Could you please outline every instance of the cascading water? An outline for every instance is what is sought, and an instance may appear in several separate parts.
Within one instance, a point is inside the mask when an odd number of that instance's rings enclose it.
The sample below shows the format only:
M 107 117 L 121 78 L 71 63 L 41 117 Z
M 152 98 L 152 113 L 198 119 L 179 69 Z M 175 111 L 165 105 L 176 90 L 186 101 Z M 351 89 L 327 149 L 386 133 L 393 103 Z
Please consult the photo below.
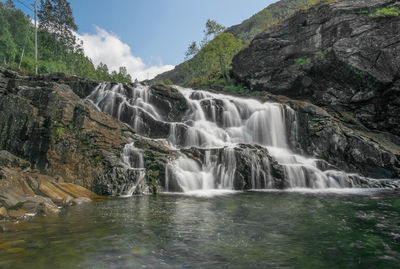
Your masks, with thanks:
M 169 133 L 164 137 L 173 149 L 188 149 L 194 147 L 201 149 L 204 153 L 200 158 L 193 158 L 182 152 L 179 158 L 166 165 L 165 178 L 165 190 L 170 191 L 178 190 L 186 192 L 201 190 L 226 189 L 234 189 L 237 166 L 236 150 L 243 144 L 260 146 L 262 148 L 251 151 L 246 151 L 250 161 L 248 165 L 251 172 L 247 188 L 256 189 L 262 188 L 267 189 L 277 187 L 272 175 L 271 160 L 266 157 L 261 157 L 255 154 L 263 150 L 272 156 L 272 162 L 276 161 L 283 169 L 285 181 L 284 188 L 332 188 L 363 187 L 370 186 L 371 180 L 355 175 L 333 170 L 321 171 L 317 166 L 317 161 L 294 153 L 291 149 L 297 144 L 297 116 L 295 111 L 286 105 L 274 103 L 261 103 L 255 100 L 177 87 L 176 88 L 185 99 L 189 108 L 181 122 L 167 122 L 152 102 L 152 95 L 151 88 L 140 84 L 128 85 L 103 83 L 98 86 L 88 98 L 101 110 L 126 123 L 133 127 L 139 134 L 148 135 L 150 131 L 149 121 L 154 121 L 168 126 Z
M 120 196 L 132 196 L 136 190 L 138 185 L 141 184 L 145 176 L 145 170 L 143 157 L 140 151 L 136 147 L 135 149 L 134 142 L 126 145 L 123 149 L 121 153 L 121 163 L 125 170 L 129 171 L 134 178 L 130 182 L 121 187 L 123 191 L 121 191 L 117 194 Z

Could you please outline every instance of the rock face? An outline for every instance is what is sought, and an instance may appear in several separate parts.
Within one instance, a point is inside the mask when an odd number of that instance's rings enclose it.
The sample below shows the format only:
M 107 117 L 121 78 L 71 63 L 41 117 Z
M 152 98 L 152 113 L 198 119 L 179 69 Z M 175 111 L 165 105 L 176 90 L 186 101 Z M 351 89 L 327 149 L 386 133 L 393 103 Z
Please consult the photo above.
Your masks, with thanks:
M 308 10 L 298 12 L 282 23 L 268 29 L 254 39 L 249 47 L 238 54 L 233 61 L 232 75 L 240 82 L 244 83 L 254 90 L 265 91 L 311 102 L 324 108 L 334 116 L 345 120 L 350 118 L 369 129 L 389 132 L 395 135 L 400 136 L 400 79 L 400 15 L 383 15 L 381 10 L 393 8 L 398 12 L 400 5 L 396 0 L 344 0 L 312 7 Z

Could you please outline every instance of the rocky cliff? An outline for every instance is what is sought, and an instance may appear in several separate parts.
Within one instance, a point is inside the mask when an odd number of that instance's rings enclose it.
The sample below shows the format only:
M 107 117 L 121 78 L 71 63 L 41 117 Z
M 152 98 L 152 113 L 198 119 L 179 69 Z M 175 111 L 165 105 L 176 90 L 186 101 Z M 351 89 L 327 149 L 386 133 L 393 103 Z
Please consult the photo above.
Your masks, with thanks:
M 335 116 L 345 121 L 356 123 L 373 130 L 386 131 L 398 136 L 400 132 L 400 120 L 398 116 L 400 109 L 400 21 L 398 1 L 388 0 L 344 0 L 316 6 L 298 12 L 282 23 L 268 29 L 254 39 L 249 47 L 241 52 L 234 58 L 232 73 L 236 79 L 252 89 L 267 91 L 271 93 L 285 95 L 296 99 L 308 101 L 324 108 Z

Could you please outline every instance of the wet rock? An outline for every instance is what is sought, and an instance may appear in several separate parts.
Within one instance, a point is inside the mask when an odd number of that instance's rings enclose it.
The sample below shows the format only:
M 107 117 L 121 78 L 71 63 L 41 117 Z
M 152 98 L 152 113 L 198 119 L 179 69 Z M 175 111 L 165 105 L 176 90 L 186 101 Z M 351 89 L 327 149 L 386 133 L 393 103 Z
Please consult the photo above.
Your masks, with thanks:
M 71 205 L 80 205 L 85 203 L 89 203 L 93 201 L 89 198 L 85 197 L 77 197 L 79 198 L 75 198 L 71 201 Z
M 144 169 L 128 169 L 124 167 L 113 167 L 107 172 L 103 175 L 99 176 L 96 180 L 95 185 L 95 189 L 96 193 L 103 195 L 110 196 L 116 196 L 138 194 L 142 194 L 145 190 L 146 183 L 144 179 L 145 173 Z
M 151 91 L 152 95 L 150 101 L 168 121 L 175 122 L 181 121 L 185 114 L 188 109 L 188 105 L 185 99 L 179 91 L 172 87 L 166 85 L 159 84 L 151 86 Z
M 282 189 L 287 186 L 282 166 L 280 165 L 272 158 L 267 149 L 256 145 L 249 145 L 241 144 L 232 149 L 228 148 L 202 149 L 198 148 L 193 148 L 182 150 L 187 156 L 200 163 L 203 167 L 210 164 L 210 162 L 214 164 L 215 168 L 214 172 L 214 176 L 217 180 L 216 184 L 222 184 L 221 180 L 227 175 L 233 178 L 233 189 L 237 190 L 260 189 L 274 188 L 278 189 Z M 181 191 L 178 187 L 177 183 L 170 184 L 169 191 Z

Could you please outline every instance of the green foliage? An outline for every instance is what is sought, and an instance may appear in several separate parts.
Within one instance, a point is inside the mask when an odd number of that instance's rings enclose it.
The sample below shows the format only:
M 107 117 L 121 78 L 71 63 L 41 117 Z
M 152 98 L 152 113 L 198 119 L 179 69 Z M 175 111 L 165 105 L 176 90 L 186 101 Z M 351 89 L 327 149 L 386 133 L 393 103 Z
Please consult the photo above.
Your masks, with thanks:
M 186 52 L 185 53 L 185 59 L 189 59 L 191 57 L 195 55 L 199 52 L 199 47 L 198 49 L 197 42 L 195 41 L 193 41 L 189 46 Z
M 59 126 L 58 128 L 57 126 L 56 133 L 57 137 L 63 137 L 65 134 L 65 130 L 63 126 Z
M 204 84 L 212 84 L 213 81 L 221 79 L 229 80 L 229 71 L 231 67 L 233 56 L 237 54 L 243 47 L 242 41 L 230 33 L 222 33 L 218 34 L 224 27 L 209 19 L 206 24 L 205 37 L 201 48 L 199 50 L 196 46 L 196 42 L 192 43 L 187 52 L 186 55 L 191 55 L 188 53 L 197 51 L 197 54 L 191 59 L 184 64 L 184 70 L 190 74 L 190 79 L 186 83 L 187 85 L 196 86 L 204 86 Z M 208 36 L 210 35 L 216 35 L 214 39 L 208 42 Z
M 206 23 L 206 28 L 204 32 L 206 36 L 212 36 L 210 35 L 216 36 L 221 33 L 225 30 L 225 27 L 222 25 L 218 23 L 214 20 L 208 19 Z
M 295 62 L 296 65 L 304 65 L 310 63 L 311 63 L 311 58 L 297 58 Z
M 374 12 L 369 15 L 372 18 L 378 18 L 391 17 L 395 17 L 399 16 L 399 8 L 397 7 L 393 7 L 389 8 L 383 8 L 375 10 Z
M 376 18 L 395 17 L 399 16 L 400 12 L 399 14 L 400 11 L 398 7 L 384 7 L 386 8 L 374 9 L 368 9 L 352 11 L 348 12 L 348 14 L 369 14 L 369 17 L 374 19 Z
M 15 6 L 12 0 L 7 0 L 5 4 L 7 8 L 12 9 L 16 8 L 15 7 Z
M 64 45 L 70 48 L 74 49 L 77 45 L 76 38 L 71 31 L 79 30 L 75 23 L 70 4 L 67 0 L 40 0 L 40 8 L 38 12 L 38 17 L 40 22 L 39 27 L 44 31 L 50 34 L 55 40 L 59 41 Z
M 169 79 L 167 79 L 163 81 L 163 84 L 168 85 L 173 85 L 173 82 Z
M 249 94 L 250 92 L 249 90 L 245 88 L 241 85 L 228 85 L 224 87 L 224 91 L 232 93 L 240 93 Z
M 68 1 L 62 0 L 41 1 L 45 4 L 41 8 L 41 15 L 44 22 L 39 24 L 41 28 L 38 31 L 38 69 L 39 73 L 61 72 L 102 81 L 125 82 L 131 82 L 131 78 L 125 67 L 121 67 L 117 72 L 110 74 L 107 67 L 107 74 L 105 74 L 102 66 L 96 69 L 90 59 L 84 55 L 83 48 L 83 44 L 77 41 L 74 36 L 70 36 L 71 31 L 77 29 L 72 14 Z M 35 68 L 34 47 L 34 28 L 29 17 L 19 10 L 11 6 L 12 1 L 7 1 L 7 4 L 0 2 L 0 66 L 26 73 L 34 73 Z M 64 13 L 61 17 L 56 14 Z M 55 5 L 50 7 L 49 4 Z

